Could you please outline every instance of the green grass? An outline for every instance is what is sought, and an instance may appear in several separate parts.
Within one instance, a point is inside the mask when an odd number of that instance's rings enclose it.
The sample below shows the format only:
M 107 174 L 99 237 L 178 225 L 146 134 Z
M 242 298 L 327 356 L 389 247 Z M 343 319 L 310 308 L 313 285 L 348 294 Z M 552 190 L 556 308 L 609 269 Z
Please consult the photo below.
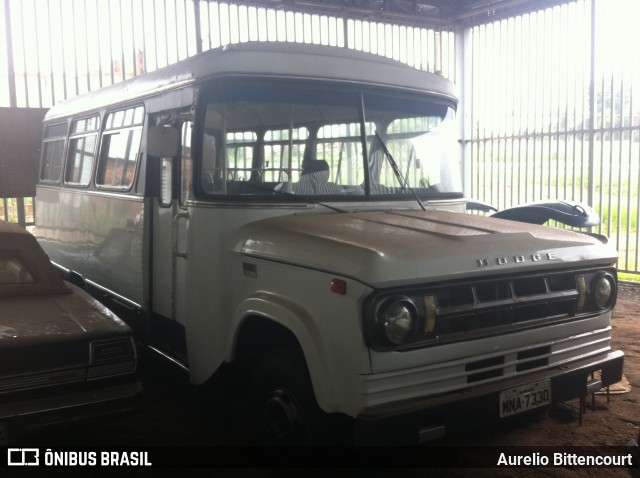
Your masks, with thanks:
M 633 274 L 629 273 L 619 272 L 618 275 L 618 280 L 620 281 L 624 281 L 635 282 L 640 283 L 640 274 Z

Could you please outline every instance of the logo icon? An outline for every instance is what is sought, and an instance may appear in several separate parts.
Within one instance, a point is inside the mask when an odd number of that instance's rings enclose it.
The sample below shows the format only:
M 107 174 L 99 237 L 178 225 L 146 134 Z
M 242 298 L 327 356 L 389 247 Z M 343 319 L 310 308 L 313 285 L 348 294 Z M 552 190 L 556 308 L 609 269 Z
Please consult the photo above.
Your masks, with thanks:
M 39 448 L 8 448 L 7 453 L 7 462 L 8 466 L 39 466 Z

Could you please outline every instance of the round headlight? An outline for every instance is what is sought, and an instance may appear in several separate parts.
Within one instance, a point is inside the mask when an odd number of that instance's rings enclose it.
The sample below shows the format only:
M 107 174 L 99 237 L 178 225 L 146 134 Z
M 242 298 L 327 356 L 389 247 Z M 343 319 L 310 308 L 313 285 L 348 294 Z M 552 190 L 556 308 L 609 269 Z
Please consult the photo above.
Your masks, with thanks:
M 386 338 L 391 342 L 398 345 L 404 342 L 412 333 L 416 327 L 417 319 L 417 313 L 415 305 L 407 298 L 393 298 L 386 303 L 381 312 L 381 319 Z
M 593 287 L 593 296 L 595 304 L 600 308 L 605 308 L 611 304 L 614 298 L 615 284 L 613 277 L 607 274 L 604 274 L 596 278 Z

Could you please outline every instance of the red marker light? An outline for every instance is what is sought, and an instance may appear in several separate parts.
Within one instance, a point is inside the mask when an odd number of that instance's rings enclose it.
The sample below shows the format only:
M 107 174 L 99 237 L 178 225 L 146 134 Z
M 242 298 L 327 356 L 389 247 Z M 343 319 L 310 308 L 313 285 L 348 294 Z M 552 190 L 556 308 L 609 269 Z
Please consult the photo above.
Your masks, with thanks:
M 346 281 L 339 279 L 335 279 L 335 278 L 331 280 L 330 286 L 330 290 L 334 293 L 342 295 L 346 295 L 347 285 Z

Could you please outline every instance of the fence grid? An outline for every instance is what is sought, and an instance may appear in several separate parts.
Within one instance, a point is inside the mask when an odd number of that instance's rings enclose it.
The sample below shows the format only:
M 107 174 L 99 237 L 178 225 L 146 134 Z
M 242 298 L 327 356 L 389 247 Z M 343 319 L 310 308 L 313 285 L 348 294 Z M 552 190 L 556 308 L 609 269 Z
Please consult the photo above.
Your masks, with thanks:
M 557 199 L 583 202 L 591 205 L 601 216 L 601 224 L 593 231 L 609 237 L 620 253 L 618 270 L 635 276 L 640 273 L 638 258 L 640 197 L 637 190 L 640 180 L 640 102 L 636 99 L 640 91 L 640 63 L 632 52 L 640 37 L 633 21 L 640 13 L 640 7 L 630 0 L 580 0 L 525 15 L 474 27 L 471 33 L 473 73 L 471 91 L 472 129 L 466 141 L 471 147 L 471 195 L 501 209 L 526 202 Z

